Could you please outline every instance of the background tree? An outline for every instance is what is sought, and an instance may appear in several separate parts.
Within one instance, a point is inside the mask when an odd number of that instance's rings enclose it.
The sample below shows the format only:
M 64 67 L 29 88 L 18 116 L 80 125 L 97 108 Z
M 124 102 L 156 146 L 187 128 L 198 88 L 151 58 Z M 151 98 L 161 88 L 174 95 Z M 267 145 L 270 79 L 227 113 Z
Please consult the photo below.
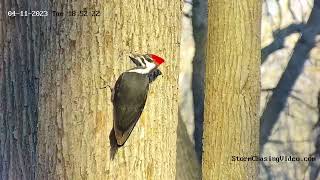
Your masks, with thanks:
M 319 9 L 318 0 L 308 0 L 304 1 L 296 0 L 265 0 L 263 4 L 262 21 L 262 56 L 261 75 L 262 79 L 261 106 L 260 111 L 262 116 L 261 121 L 260 145 L 261 156 L 278 156 L 282 155 L 303 158 L 315 155 L 319 134 L 319 128 L 314 128 L 319 117 L 317 105 L 317 97 L 320 86 L 319 82 L 320 78 L 319 69 L 320 45 L 318 40 L 319 28 Z M 305 161 L 303 162 L 286 162 L 282 163 L 272 162 L 260 162 L 260 179 L 316 179 L 319 166 L 319 161 L 311 162 Z
M 295 47 L 290 60 L 277 85 L 274 89 L 273 93 L 267 103 L 262 115 L 261 120 L 261 131 L 260 142 L 261 146 L 265 145 L 268 139 L 271 134 L 273 128 L 279 118 L 281 112 L 284 108 L 286 104 L 288 96 L 289 96 L 297 79 L 302 72 L 304 67 L 304 64 L 308 58 L 309 53 L 316 43 L 316 35 L 320 33 L 320 25 L 319 21 L 320 17 L 320 0 L 315 0 L 313 8 L 311 14 L 307 23 L 302 31 L 301 36 Z
M 232 156 L 247 156 L 258 155 L 259 139 L 259 123 L 258 118 L 260 86 L 259 82 L 260 48 L 260 30 L 261 2 L 252 0 L 238 1 L 208 0 L 208 41 L 206 64 L 205 84 L 204 137 L 203 142 L 204 146 L 202 170 L 204 179 L 257 179 L 257 163 L 246 161 L 247 162 L 232 161 Z
M 39 33 L 40 25 L 40 18 L 28 17 L 8 17 L 7 11 L 22 9 L 20 10 L 40 9 L 38 3 L 19 0 L 16 1 L 2 0 L 0 2 L 0 93 L 0 179 L 4 180 L 9 179 L 30 180 L 35 178 L 36 158 L 37 127 L 38 115 L 38 107 L 39 75 L 39 56 L 42 49 L 40 38 L 41 34 Z

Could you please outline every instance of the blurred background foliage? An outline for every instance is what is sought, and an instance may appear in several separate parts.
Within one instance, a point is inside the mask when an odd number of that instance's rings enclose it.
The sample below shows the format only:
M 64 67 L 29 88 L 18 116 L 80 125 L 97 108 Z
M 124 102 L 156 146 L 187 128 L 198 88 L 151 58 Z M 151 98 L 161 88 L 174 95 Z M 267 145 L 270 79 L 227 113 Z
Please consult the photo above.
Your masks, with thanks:
M 261 33 L 261 103 L 260 113 L 261 117 L 260 124 L 260 156 L 265 157 L 271 156 L 276 157 L 281 156 L 302 157 L 316 156 L 318 161 L 310 162 L 268 162 L 260 162 L 260 179 L 319 179 L 320 164 L 319 160 L 320 146 L 319 110 L 320 70 L 320 0 L 264 0 L 262 10 Z M 195 171 L 199 171 L 202 152 L 203 97 L 203 86 L 206 36 L 207 32 L 207 0 L 185 0 L 183 8 L 181 52 L 180 93 L 180 115 L 179 126 L 178 131 L 178 161 L 184 162 L 179 154 L 186 152 L 185 145 L 181 145 L 182 141 L 190 145 L 188 158 L 197 157 L 194 166 L 199 166 Z M 178 162 L 177 166 L 178 178 L 180 170 Z M 193 177 L 198 177 L 200 173 L 194 173 Z M 181 131 L 185 131 L 185 135 L 181 136 Z

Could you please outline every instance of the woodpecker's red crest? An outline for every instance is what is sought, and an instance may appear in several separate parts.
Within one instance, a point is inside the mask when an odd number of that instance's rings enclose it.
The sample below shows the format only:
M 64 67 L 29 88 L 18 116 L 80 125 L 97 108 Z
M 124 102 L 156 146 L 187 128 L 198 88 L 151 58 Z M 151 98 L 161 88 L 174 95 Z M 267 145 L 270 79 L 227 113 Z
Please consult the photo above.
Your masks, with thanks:
M 152 59 L 158 66 L 165 62 L 164 59 L 156 55 L 152 54 L 150 54 L 150 55 Z

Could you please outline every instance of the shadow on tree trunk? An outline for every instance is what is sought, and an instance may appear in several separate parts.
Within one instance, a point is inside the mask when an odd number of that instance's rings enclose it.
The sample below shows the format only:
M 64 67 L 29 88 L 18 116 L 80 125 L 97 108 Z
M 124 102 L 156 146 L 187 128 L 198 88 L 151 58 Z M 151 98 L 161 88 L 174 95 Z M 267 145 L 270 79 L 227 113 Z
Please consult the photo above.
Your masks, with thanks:
M 207 0 L 194 0 L 193 2 L 192 15 L 192 19 L 193 33 L 195 44 L 195 53 L 192 64 L 193 65 L 192 82 L 192 87 L 194 107 L 194 113 L 195 129 L 194 134 L 195 148 L 199 162 L 201 162 L 202 156 L 202 144 L 203 124 L 204 102 L 204 87 L 205 59 L 205 46 L 207 34 Z
M 268 56 L 276 51 L 281 49 L 284 47 L 285 39 L 289 36 L 294 33 L 301 32 L 305 26 L 305 24 L 301 23 L 299 24 L 292 24 L 282 29 L 275 32 L 274 33 L 274 41 L 265 47 L 261 49 L 261 64 L 263 64 L 266 60 Z
M 302 34 L 296 45 L 294 49 L 290 60 L 284 72 L 272 94 L 261 117 L 260 124 L 260 144 L 262 148 L 267 142 L 269 137 L 272 133 L 272 130 L 278 119 L 282 110 L 283 110 L 286 104 L 288 96 L 289 96 L 296 81 L 303 70 L 304 64 L 308 58 L 310 50 L 314 47 L 315 43 L 315 38 L 318 33 L 320 33 L 320 26 L 319 22 L 320 16 L 320 0 L 315 0 L 313 9 L 306 25 L 302 32 Z
M 26 179 L 31 180 L 35 179 L 37 155 L 36 153 L 38 113 L 39 85 L 40 53 L 43 47 L 40 35 L 40 25 L 42 20 L 34 17 L 10 17 L 3 13 L 0 19 L 0 95 L 0 179 Z M 4 1 L 0 2 L 1 12 L 7 12 L 16 9 L 26 10 L 35 9 L 39 9 L 39 4 L 34 2 L 29 2 L 18 0 L 14 1 Z

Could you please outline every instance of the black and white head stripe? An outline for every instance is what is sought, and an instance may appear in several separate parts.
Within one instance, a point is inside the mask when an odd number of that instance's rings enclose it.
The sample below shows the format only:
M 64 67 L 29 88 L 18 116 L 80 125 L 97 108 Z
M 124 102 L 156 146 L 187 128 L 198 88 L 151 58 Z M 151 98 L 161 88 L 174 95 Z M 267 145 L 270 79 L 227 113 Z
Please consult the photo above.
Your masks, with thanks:
M 132 61 L 138 66 L 141 66 L 146 67 L 148 62 L 151 63 L 153 62 L 151 58 L 147 55 L 143 55 L 133 54 L 129 56 Z
M 151 64 L 149 63 L 153 63 L 154 65 L 154 62 L 150 57 L 148 54 L 142 55 L 133 55 L 135 54 L 129 56 L 132 61 L 138 66 L 142 66 L 145 67 L 149 65 Z
M 146 74 L 150 72 L 154 69 L 156 68 L 156 64 L 154 62 L 150 57 L 148 54 L 142 55 L 133 54 L 129 56 L 130 58 L 138 67 L 133 69 L 129 70 L 129 72 L 135 72 L 139 73 Z
M 150 56 L 146 54 L 147 55 L 143 55 L 144 59 L 151 63 L 155 62 L 150 58 Z
M 146 62 L 144 61 L 146 61 L 144 57 L 142 56 L 137 56 L 136 59 L 143 65 L 141 66 L 146 66 Z
M 140 61 L 139 61 L 133 57 L 131 56 L 129 56 L 130 60 L 138 67 L 143 66 Z

